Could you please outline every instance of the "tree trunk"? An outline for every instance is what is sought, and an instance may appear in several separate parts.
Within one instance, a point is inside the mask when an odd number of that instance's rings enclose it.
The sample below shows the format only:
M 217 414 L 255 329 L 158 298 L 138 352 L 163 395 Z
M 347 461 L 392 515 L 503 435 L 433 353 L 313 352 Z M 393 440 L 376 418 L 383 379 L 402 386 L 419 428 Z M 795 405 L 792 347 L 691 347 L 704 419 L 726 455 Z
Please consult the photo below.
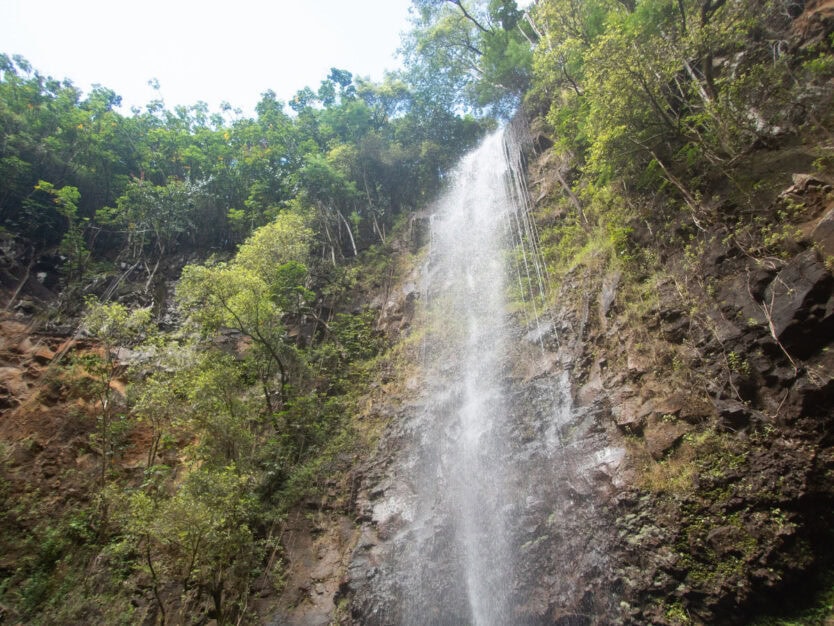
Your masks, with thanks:
M 340 211 L 337 210 L 336 213 L 343 223 L 348 233 L 352 248 L 354 257 L 358 257 L 358 252 L 349 222 L 345 218 Z

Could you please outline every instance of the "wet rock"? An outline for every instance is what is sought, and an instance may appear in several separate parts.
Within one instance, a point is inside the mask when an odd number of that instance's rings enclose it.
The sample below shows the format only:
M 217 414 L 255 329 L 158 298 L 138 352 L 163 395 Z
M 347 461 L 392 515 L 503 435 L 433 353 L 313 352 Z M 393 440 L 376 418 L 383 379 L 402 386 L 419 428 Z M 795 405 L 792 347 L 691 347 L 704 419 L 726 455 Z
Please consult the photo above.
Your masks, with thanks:
M 590 617 L 580 614 L 570 613 L 568 614 L 562 614 L 554 617 L 551 623 L 555 626 L 589 626 L 593 623 Z
M 554 329 L 554 325 L 552 321 L 542 323 L 538 324 L 524 336 L 524 341 L 534 344 L 540 344 Z
M 577 402 L 578 406 L 590 406 L 598 402 L 601 398 L 601 394 L 603 390 L 602 370 L 605 366 L 605 363 L 601 361 L 595 361 L 587 377 L 586 383 L 581 387 L 577 393 Z
M 809 357 L 834 338 L 834 305 L 831 301 L 834 279 L 819 260 L 814 250 L 808 250 L 792 259 L 777 275 L 765 292 L 763 305 L 769 310 L 773 332 L 792 353 L 803 358 Z
M 646 448 L 655 460 L 660 460 L 667 456 L 669 452 L 675 448 L 679 444 L 683 437 L 689 430 L 687 426 L 676 421 L 656 417 L 648 421 L 643 433 Z
M 830 209 L 825 215 L 817 224 L 811 233 L 811 239 L 819 248 L 824 255 L 830 256 L 834 256 L 834 209 Z
M 588 472 L 589 477 L 609 480 L 617 486 L 622 484 L 619 478 L 621 472 L 621 468 L 626 456 L 626 450 L 623 448 L 607 447 L 595 453 L 591 458 L 583 470 Z
M 558 364 L 558 355 L 551 352 L 543 351 L 539 357 L 525 363 L 522 382 L 526 383 L 551 373 Z
M 413 216 L 409 223 L 409 232 L 408 241 L 409 247 L 412 252 L 416 252 L 425 245 L 429 241 L 431 230 L 431 216 L 423 213 L 418 213 Z

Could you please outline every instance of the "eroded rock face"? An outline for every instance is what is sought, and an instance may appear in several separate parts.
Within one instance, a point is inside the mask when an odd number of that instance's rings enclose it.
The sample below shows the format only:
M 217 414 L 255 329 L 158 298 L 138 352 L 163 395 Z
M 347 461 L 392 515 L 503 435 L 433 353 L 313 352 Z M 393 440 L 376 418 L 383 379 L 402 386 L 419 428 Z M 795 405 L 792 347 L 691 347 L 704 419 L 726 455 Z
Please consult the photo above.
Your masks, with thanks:
M 271 623 L 275 626 L 327 626 L 332 623 L 339 599 L 348 546 L 354 542 L 356 530 L 352 520 L 345 516 L 330 516 L 302 508 L 292 512 L 287 519 L 283 540 L 288 568 L 282 596 L 278 601 L 282 609 Z
M 810 579 L 809 573 L 831 561 L 829 512 L 834 506 L 834 490 L 828 478 L 834 469 L 834 355 L 831 349 L 832 277 L 822 255 L 830 216 L 829 209 L 816 212 L 807 226 L 808 239 L 788 259 L 758 264 L 717 235 L 706 244 L 697 279 L 711 291 L 700 295 L 692 277 L 676 270 L 674 252 L 670 252 L 670 277 L 656 283 L 657 299 L 636 324 L 625 317 L 620 275 L 568 274 L 560 291 L 564 301 L 539 326 L 518 330 L 506 374 L 512 414 L 507 463 L 517 470 L 509 533 L 516 564 L 511 582 L 515 624 L 677 624 L 681 614 L 696 623 L 742 624 Z M 429 427 L 420 421 L 426 399 L 400 411 L 367 474 L 357 502 L 361 532 L 343 589 L 352 614 L 343 623 L 380 624 L 407 623 L 407 608 L 398 603 L 404 587 L 385 583 L 387 565 L 410 523 L 409 450 Z M 442 519 L 425 523 L 424 532 L 436 534 L 435 557 L 452 549 Z M 439 567 L 431 571 L 439 598 L 452 587 L 453 568 Z M 820 192 L 813 179 L 799 177 L 789 191 L 795 199 Z M 462 616 L 438 617 L 436 623 L 453 623 Z
M 809 249 L 790 260 L 765 290 L 761 304 L 767 315 L 773 334 L 792 353 L 802 358 L 807 358 L 820 350 L 834 338 L 834 278 L 820 260 L 815 249 Z
M 613 510 L 608 503 L 626 483 L 626 449 L 613 443 L 607 431 L 614 427 L 610 415 L 599 402 L 575 408 L 569 385 L 571 377 L 560 360 L 570 361 L 570 355 L 559 348 L 552 325 L 547 332 L 520 332 L 519 344 L 528 344 L 530 352 L 542 352 L 547 368 L 522 369 L 509 381 L 510 428 L 501 435 L 509 442 L 504 463 L 511 481 L 507 532 L 514 562 L 512 579 L 506 581 L 512 597 L 513 624 L 572 624 L 615 623 L 619 612 L 617 598 L 598 575 L 609 569 L 610 544 L 617 539 L 613 531 Z M 432 554 L 426 554 L 421 576 L 432 576 L 437 595 L 433 624 L 466 624 L 471 616 L 449 612 L 448 607 L 466 605 L 465 600 L 447 597 L 461 588 L 448 519 L 415 519 L 414 490 L 410 479 L 427 460 L 416 448 L 434 425 L 426 421 L 427 405 L 423 402 L 407 408 L 380 446 L 387 458 L 378 461 L 367 473 L 356 505 L 360 511 L 361 533 L 349 567 L 348 592 L 351 599 L 351 624 L 412 624 L 407 598 L 409 580 L 396 577 L 390 565 L 416 532 L 434 536 Z M 515 355 L 530 355 L 527 348 Z

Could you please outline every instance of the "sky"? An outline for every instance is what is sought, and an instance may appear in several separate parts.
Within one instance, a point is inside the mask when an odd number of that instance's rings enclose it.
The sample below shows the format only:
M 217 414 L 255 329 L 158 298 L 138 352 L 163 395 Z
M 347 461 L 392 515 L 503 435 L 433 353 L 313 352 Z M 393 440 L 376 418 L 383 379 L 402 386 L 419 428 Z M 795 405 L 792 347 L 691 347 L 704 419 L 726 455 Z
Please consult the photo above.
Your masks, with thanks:
M 58 79 L 69 79 L 86 94 L 94 83 L 111 89 L 121 96 L 126 114 L 132 106 L 141 107 L 160 96 L 168 108 L 205 101 L 214 112 L 223 100 L 251 116 L 262 93 L 271 89 L 286 102 L 300 89 L 309 85 L 315 89 L 334 66 L 357 75 L 381 81 L 385 70 L 400 67 L 394 51 L 400 46 L 400 33 L 408 29 L 408 0 L 167 0 L 0 0 L 0 52 L 25 57 L 39 73 Z M 155 78 L 161 87 L 157 93 L 147 83 Z

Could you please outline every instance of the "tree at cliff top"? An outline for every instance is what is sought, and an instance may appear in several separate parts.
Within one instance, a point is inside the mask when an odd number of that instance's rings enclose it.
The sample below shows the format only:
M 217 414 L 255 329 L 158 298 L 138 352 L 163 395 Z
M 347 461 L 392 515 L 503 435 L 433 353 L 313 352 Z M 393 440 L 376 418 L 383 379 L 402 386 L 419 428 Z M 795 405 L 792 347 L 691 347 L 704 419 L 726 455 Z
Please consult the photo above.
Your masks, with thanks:
M 700 180 L 725 173 L 743 153 L 791 124 L 789 116 L 802 99 L 800 86 L 789 65 L 784 36 L 789 18 L 782 0 L 761 3 L 742 0 L 643 0 L 639 2 L 544 0 L 536 5 L 533 18 L 544 39 L 535 52 L 533 89 L 527 100 L 533 108 L 544 109 L 561 146 L 584 162 L 587 172 L 603 181 L 615 176 L 642 177 L 654 175 L 676 188 L 686 202 L 691 204 Z
M 559 234 L 544 243 L 558 263 L 570 263 L 594 231 L 621 254 L 623 237 L 637 219 L 656 219 L 658 224 L 676 220 L 677 208 L 697 231 L 723 217 L 715 212 L 719 204 L 704 197 L 718 186 L 726 190 L 724 204 L 753 210 L 751 203 L 758 190 L 773 183 L 767 180 L 750 181 L 749 156 L 764 147 L 772 147 L 798 134 L 800 127 L 817 124 L 828 115 L 821 88 L 832 72 L 830 42 L 824 41 L 792 51 L 789 44 L 791 21 L 789 1 L 754 2 L 747 0 L 588 0 L 541 0 L 531 9 L 530 20 L 542 37 L 534 53 L 532 88 L 524 99 L 529 111 L 541 115 L 546 133 L 555 140 L 554 156 L 561 164 L 554 170 L 569 208 Z M 671 199 L 661 203 L 663 216 L 650 207 L 649 197 Z M 633 201 L 642 195 L 646 201 Z
M 435 106 L 430 93 L 419 92 L 400 77 L 391 75 L 379 84 L 353 77 L 349 71 L 334 68 L 317 89 L 303 88 L 287 107 L 270 92 L 264 93 L 255 118 L 229 118 L 229 110 L 211 114 L 204 103 L 168 110 L 159 99 L 125 117 L 115 111 L 119 96 L 103 88 L 95 88 L 86 100 L 71 83 L 42 76 L 20 57 L 1 56 L 0 74 L 0 225 L 39 252 L 56 248 L 71 229 L 75 248 L 89 250 L 92 270 L 100 258 L 116 259 L 147 273 L 149 286 L 160 259 L 181 247 L 231 249 L 253 231 L 298 202 L 318 210 L 315 224 L 321 255 L 336 263 L 375 242 L 384 241 L 399 213 L 420 207 L 439 185 L 442 175 L 480 134 L 481 124 Z M 72 224 L 48 190 L 77 189 Z
M 450 111 L 460 110 L 486 111 L 505 117 L 514 111 L 529 85 L 532 53 L 537 36 L 513 0 L 413 0 L 415 10 L 412 29 L 405 37 L 402 50 L 405 61 L 407 80 L 432 101 Z

